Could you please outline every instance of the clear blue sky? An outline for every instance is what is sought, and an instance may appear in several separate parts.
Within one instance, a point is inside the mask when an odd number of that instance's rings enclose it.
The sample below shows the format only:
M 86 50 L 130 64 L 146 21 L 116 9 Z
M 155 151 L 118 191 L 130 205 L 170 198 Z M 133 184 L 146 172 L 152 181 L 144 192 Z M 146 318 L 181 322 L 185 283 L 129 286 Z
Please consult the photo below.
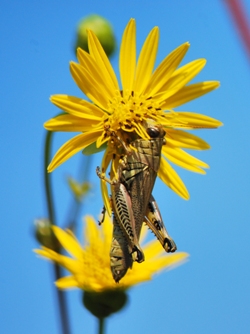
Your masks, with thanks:
M 120 313 L 109 319 L 107 333 L 173 333 L 177 334 L 212 333 L 249 333 L 250 324 L 249 283 L 250 279 L 249 262 L 250 252 L 249 241 L 250 237 L 249 170 L 250 159 L 249 146 L 249 124 L 250 70 L 249 61 L 223 1 L 183 1 L 147 1 L 84 1 L 16 1 L 2 0 L 0 5 L 1 63 L 1 97 L 0 101 L 1 123 L 1 227 L 0 240 L 1 254 L 0 315 L 1 333 L 35 334 L 58 333 L 51 264 L 36 258 L 32 251 L 38 245 L 32 235 L 34 218 L 46 216 L 42 174 L 42 152 L 45 132 L 43 128 L 43 122 L 59 112 L 49 101 L 49 96 L 58 93 L 82 96 L 70 76 L 68 62 L 75 59 L 73 51 L 75 28 L 81 17 L 94 13 L 104 16 L 113 24 L 119 45 L 124 28 L 131 17 L 136 18 L 138 46 L 141 46 L 148 32 L 156 25 L 160 28 L 160 43 L 157 63 L 182 42 L 190 41 L 191 46 L 183 63 L 202 57 L 207 58 L 207 65 L 195 81 L 221 80 L 220 89 L 185 105 L 181 110 L 199 112 L 220 119 L 225 124 L 221 129 L 199 131 L 199 135 L 211 144 L 212 149 L 204 152 L 197 152 L 196 156 L 208 163 L 210 167 L 206 176 L 204 176 L 177 169 L 191 193 L 190 201 L 184 201 L 160 183 L 156 184 L 154 192 L 166 223 L 180 250 L 190 253 L 190 261 L 177 269 L 160 275 L 151 282 L 135 287 L 129 292 L 130 304 Z M 57 216 L 59 224 L 63 224 L 70 196 L 65 180 L 68 174 L 78 176 L 80 153 L 54 172 L 53 180 L 56 191 Z M 81 307 L 80 294 L 78 290 L 67 293 L 71 319 L 74 334 L 96 333 L 95 319 Z M 102 205 L 95 169 L 101 158 L 98 154 L 93 162 L 91 180 L 94 186 L 92 195 L 86 203 L 83 214 L 89 213 L 97 217 Z M 70 136 L 57 134 L 53 148 L 54 152 Z M 117 72 L 118 59 L 116 55 L 111 61 Z M 250 4 L 245 1 L 245 5 L 250 19 Z

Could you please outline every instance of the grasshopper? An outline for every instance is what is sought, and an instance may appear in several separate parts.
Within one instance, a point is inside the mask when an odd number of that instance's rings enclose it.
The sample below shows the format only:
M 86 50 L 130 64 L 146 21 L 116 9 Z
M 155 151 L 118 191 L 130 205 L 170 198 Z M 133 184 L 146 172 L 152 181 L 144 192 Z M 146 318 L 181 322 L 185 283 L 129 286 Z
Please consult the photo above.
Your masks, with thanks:
M 119 254 L 116 258 L 119 265 L 115 266 L 113 261 L 111 268 L 114 279 L 117 281 L 124 276 L 128 268 L 131 267 L 133 260 L 140 262 L 144 261 L 144 256 L 138 242 L 140 235 L 142 225 L 146 218 L 146 222 L 167 252 L 173 252 L 177 249 L 174 241 L 170 238 L 165 228 L 157 205 L 151 194 L 153 189 L 160 163 L 162 145 L 166 144 L 165 137 L 165 132 L 161 126 L 148 126 L 146 130 L 150 137 L 150 140 L 140 139 L 133 140 L 130 144 L 135 150 L 129 148 L 118 138 L 122 143 L 125 150 L 125 154 L 118 167 L 118 179 L 109 180 L 101 173 L 99 168 L 97 168 L 97 175 L 111 184 L 113 209 L 114 215 L 114 228 L 112 244 L 117 245 L 111 249 L 111 259 L 115 258 L 115 253 Z M 138 254 L 129 261 L 127 261 L 127 251 L 130 255 L 135 252 Z M 125 246 L 124 236 L 127 241 L 127 249 Z M 120 225 L 120 231 L 116 228 Z M 120 239 L 120 243 L 116 242 Z
M 136 150 L 127 151 L 120 172 L 120 183 L 125 186 L 125 187 L 128 192 L 131 199 L 132 209 L 133 215 L 136 222 L 135 227 L 137 238 L 139 239 L 141 229 L 148 207 L 151 195 L 160 165 L 161 153 L 162 146 L 166 143 L 165 137 L 165 132 L 161 126 L 149 126 L 146 130 L 150 138 L 149 140 L 139 139 L 134 140 L 131 144 Z

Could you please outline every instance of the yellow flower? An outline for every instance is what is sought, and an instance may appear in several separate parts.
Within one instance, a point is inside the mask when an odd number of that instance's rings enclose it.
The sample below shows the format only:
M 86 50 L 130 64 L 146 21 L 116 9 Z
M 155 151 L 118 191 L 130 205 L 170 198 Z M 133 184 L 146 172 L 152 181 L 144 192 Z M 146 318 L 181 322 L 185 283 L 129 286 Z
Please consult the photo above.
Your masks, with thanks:
M 202 69 L 206 64 L 206 59 L 197 59 L 177 69 L 189 47 L 189 43 L 184 43 L 168 55 L 153 72 L 157 52 L 159 33 L 159 27 L 153 28 L 146 39 L 136 64 L 136 35 L 135 20 L 131 19 L 126 28 L 121 43 L 119 64 L 122 89 L 120 89 L 117 78 L 109 61 L 96 36 L 92 31 L 88 31 L 88 38 L 89 54 L 78 47 L 77 54 L 79 63 L 70 62 L 70 70 L 73 78 L 78 86 L 91 101 L 87 101 L 82 98 L 66 95 L 55 95 L 51 96 L 51 102 L 67 113 L 51 119 L 45 123 L 45 129 L 52 131 L 78 131 L 82 133 L 74 137 L 64 144 L 56 153 L 48 168 L 49 173 L 82 149 L 84 154 L 91 154 L 105 149 L 101 170 L 105 173 L 110 163 L 116 166 L 119 156 L 117 136 L 124 140 L 131 138 L 135 134 L 141 138 L 148 139 L 149 137 L 145 130 L 145 124 L 149 120 L 162 125 L 166 132 L 166 140 L 167 144 L 163 146 L 161 163 L 158 175 L 164 183 L 183 198 L 188 199 L 189 195 L 187 189 L 178 175 L 171 166 L 168 161 L 194 172 L 205 173 L 203 168 L 208 168 L 207 164 L 186 153 L 183 149 L 194 149 L 199 150 L 208 149 L 209 145 L 198 137 L 182 130 L 205 128 L 212 129 L 222 125 L 222 123 L 210 117 L 190 112 L 175 112 L 174 108 L 201 96 L 220 86 L 218 81 L 207 81 L 187 85 Z M 105 182 L 101 181 L 101 186 L 105 204 L 109 212 L 108 193 Z M 116 161 L 112 160 L 116 153 Z
M 179 264 L 187 258 L 188 254 L 179 252 L 175 254 L 167 255 L 157 240 L 148 243 L 144 248 L 145 262 L 139 264 L 135 262 L 132 269 L 129 269 L 125 277 L 121 280 L 119 284 L 115 283 L 112 276 L 110 268 L 110 259 L 109 255 L 112 236 L 112 224 L 108 215 L 100 228 L 91 216 L 87 216 L 85 228 L 85 244 L 83 248 L 70 230 L 65 231 L 58 227 L 54 226 L 53 230 L 55 234 L 62 246 L 72 257 L 62 255 L 50 249 L 43 246 L 41 250 L 35 250 L 36 253 L 44 257 L 57 263 L 69 271 L 71 275 L 59 279 L 56 283 L 57 287 L 61 289 L 79 288 L 85 291 L 94 292 L 98 292 L 109 291 L 115 289 L 125 289 L 145 281 L 151 280 L 153 275 L 158 273 L 164 269 L 168 269 Z

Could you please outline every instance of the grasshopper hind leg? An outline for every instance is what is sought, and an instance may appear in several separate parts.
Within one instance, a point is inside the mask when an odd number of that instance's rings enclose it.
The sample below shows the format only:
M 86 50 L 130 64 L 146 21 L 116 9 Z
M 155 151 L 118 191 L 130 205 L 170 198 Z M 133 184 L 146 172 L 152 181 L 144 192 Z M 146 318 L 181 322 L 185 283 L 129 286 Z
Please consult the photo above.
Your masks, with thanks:
M 114 279 L 117 283 L 124 277 L 127 272 L 128 268 L 132 268 L 133 261 L 126 238 L 125 237 L 122 230 L 119 225 L 115 216 L 113 218 L 113 236 L 111 245 L 110 256 L 110 264 L 112 275 Z
M 159 241 L 166 252 L 174 252 L 178 249 L 174 241 L 169 235 L 165 227 L 160 213 L 159 208 L 153 196 L 151 195 L 146 216 L 146 223 L 155 235 Z
M 136 231 L 136 224 L 134 215 L 132 207 L 131 198 L 125 186 L 121 183 L 115 185 L 114 190 L 112 195 L 114 216 L 116 219 L 120 227 L 123 232 L 123 234 L 126 239 L 130 249 L 131 249 L 131 254 L 134 260 L 140 263 L 145 260 L 144 254 L 139 244 L 139 243 Z
M 127 241 L 119 224 L 114 214 L 113 219 L 113 232 L 110 251 L 110 265 L 112 276 L 117 284 L 125 275 L 128 269 L 132 268 L 133 260 L 131 254 L 132 251 L 129 248 Z M 105 220 L 106 209 L 104 205 L 101 215 L 99 223 L 100 226 Z

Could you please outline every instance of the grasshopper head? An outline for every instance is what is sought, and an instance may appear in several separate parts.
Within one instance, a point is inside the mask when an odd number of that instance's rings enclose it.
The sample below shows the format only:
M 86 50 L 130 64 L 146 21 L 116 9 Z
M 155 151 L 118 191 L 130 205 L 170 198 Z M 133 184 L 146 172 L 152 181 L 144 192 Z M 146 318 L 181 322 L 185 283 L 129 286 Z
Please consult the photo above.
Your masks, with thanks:
M 152 139 L 159 138 L 164 138 L 164 137 L 166 133 L 165 130 L 161 127 L 163 126 L 157 125 L 151 125 L 146 129 L 148 130 L 146 130 L 148 134 Z

